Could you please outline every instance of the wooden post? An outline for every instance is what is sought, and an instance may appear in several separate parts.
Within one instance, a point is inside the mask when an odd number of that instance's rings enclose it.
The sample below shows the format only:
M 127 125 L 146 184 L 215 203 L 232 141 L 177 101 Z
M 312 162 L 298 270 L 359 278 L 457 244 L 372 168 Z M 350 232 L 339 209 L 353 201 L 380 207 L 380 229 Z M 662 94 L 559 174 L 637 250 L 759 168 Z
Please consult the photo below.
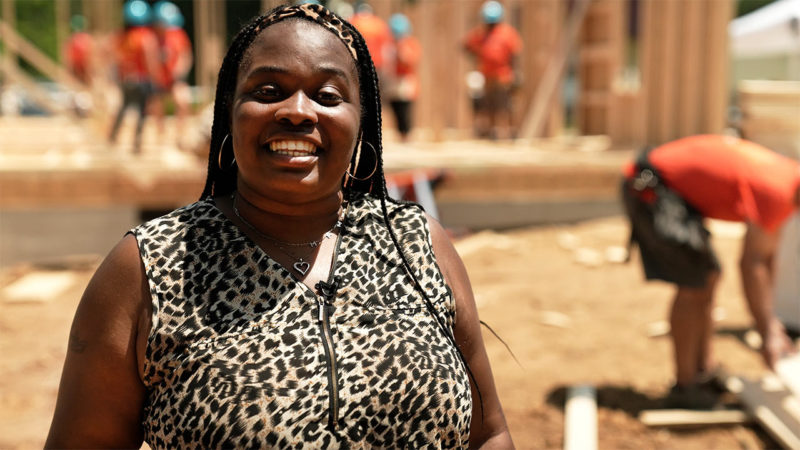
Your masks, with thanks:
M 705 115 L 704 132 L 713 133 L 719 133 L 724 129 L 726 122 L 728 99 L 728 74 L 729 61 L 727 48 L 728 44 L 727 27 L 733 15 L 734 5 L 732 0 L 707 0 L 706 5 L 709 15 L 707 24 L 708 28 L 706 56 L 707 54 L 707 61 L 705 73 L 703 102 L 708 106 Z
M 61 66 L 52 60 L 34 45 L 18 34 L 11 26 L 0 20 L 0 35 L 2 35 L 4 44 L 11 53 L 21 56 L 38 70 L 51 79 L 64 84 L 75 90 L 80 90 L 86 87 L 81 82 L 75 78 Z
M 203 100 L 210 100 L 213 96 L 217 76 L 226 48 L 225 3 L 218 0 L 194 0 L 195 42 L 197 61 L 195 68 L 197 84 L 201 89 Z
M 3 57 L 2 62 L 4 70 L 6 74 L 15 72 L 17 67 L 17 53 L 7 44 L 5 35 L 3 35 Z M 2 20 L 6 22 L 12 29 L 16 29 L 16 13 L 14 0 L 2 0 Z
M 568 54 L 576 39 L 591 0 L 578 0 L 570 14 L 566 30 L 559 45 L 554 48 L 551 60 L 537 88 L 532 105 L 527 114 L 520 132 L 520 137 L 530 139 L 542 135 L 544 123 L 552 100 L 555 96 L 555 89 L 559 82 L 566 64 Z
M 678 102 L 677 132 L 680 137 L 687 136 L 701 132 L 700 114 L 701 110 L 698 106 L 698 100 L 701 96 L 703 91 L 702 83 L 706 53 L 702 51 L 702 44 L 705 40 L 703 19 L 705 7 L 702 1 L 681 1 L 680 33 L 680 52 L 682 61 L 678 67 L 677 78 L 679 89 L 677 98 Z
M 659 98 L 657 105 L 653 106 L 651 110 L 655 113 L 653 122 L 656 142 L 662 143 L 677 138 L 676 127 L 676 100 L 679 64 L 678 43 L 680 37 L 678 32 L 681 18 L 678 0 L 661 0 L 656 2 L 659 9 L 659 19 L 663 24 L 662 33 L 658 35 L 658 43 L 660 47 L 660 57 L 656 71 L 659 75 L 660 82 L 658 91 L 653 94 Z
M 519 31 L 525 46 L 521 55 L 519 63 L 523 76 L 523 82 L 517 95 L 520 102 L 519 108 L 522 112 L 529 111 L 535 99 L 535 92 L 549 63 L 549 58 L 557 44 L 563 28 L 558 24 L 563 23 L 565 3 L 559 0 L 541 0 L 533 2 L 521 2 Z M 563 112 L 561 96 L 556 96 L 549 111 L 542 135 L 551 136 L 558 133 L 563 125 Z M 519 114 L 515 121 L 516 127 L 521 127 L 525 119 L 524 114 Z M 555 89 L 560 92 L 561 79 Z
M 652 94 L 654 81 L 654 75 L 657 71 L 654 66 L 657 60 L 653 51 L 655 36 L 652 30 L 657 26 L 657 20 L 654 9 L 654 2 L 640 2 L 638 14 L 638 56 L 641 84 L 639 98 L 639 105 L 642 116 L 640 124 L 640 136 L 644 139 L 639 145 L 652 143 L 650 136 L 652 128 L 650 118 L 651 114 L 650 109 L 653 98 Z

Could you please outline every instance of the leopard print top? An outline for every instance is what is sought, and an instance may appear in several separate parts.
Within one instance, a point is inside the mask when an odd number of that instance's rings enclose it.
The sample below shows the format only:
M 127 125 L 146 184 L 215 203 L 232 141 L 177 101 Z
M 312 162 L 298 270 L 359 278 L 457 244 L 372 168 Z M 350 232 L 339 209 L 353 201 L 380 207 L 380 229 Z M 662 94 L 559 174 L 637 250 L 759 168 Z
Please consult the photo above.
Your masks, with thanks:
M 143 419 L 145 439 L 152 448 L 392 448 L 405 447 L 448 448 L 468 446 L 472 401 L 467 374 L 455 348 L 444 334 L 405 270 L 385 226 L 378 199 L 365 195 L 352 201 L 342 225 L 332 270 L 338 285 L 328 301 L 302 283 L 258 247 L 207 198 L 131 230 L 138 242 L 152 297 L 152 325 L 147 344 L 144 381 L 148 390 Z M 418 206 L 389 203 L 389 213 L 400 243 L 443 324 L 452 333 L 455 316 L 455 302 L 434 258 L 427 221 Z

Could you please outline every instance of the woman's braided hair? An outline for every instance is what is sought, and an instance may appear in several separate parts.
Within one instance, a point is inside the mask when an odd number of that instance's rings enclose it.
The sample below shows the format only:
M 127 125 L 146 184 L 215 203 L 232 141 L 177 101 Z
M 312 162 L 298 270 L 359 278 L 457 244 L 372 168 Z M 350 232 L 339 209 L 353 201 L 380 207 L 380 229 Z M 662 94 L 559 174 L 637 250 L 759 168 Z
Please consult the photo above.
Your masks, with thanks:
M 354 177 L 345 176 L 343 182 L 343 192 L 348 199 L 360 193 L 368 193 L 380 200 L 383 217 L 392 240 L 410 277 L 445 336 L 452 342 L 473 382 L 475 378 L 456 342 L 453 334 L 439 315 L 426 291 L 421 285 L 400 244 L 389 217 L 387 202 L 398 202 L 388 197 L 382 159 L 382 136 L 381 103 L 377 73 L 363 37 L 351 24 L 320 5 L 312 4 L 293 6 L 279 6 L 264 15 L 255 18 L 236 35 L 225 56 L 218 75 L 206 182 L 201 198 L 229 195 L 236 190 L 237 172 L 232 149 L 232 140 L 226 139 L 231 131 L 231 107 L 239 69 L 245 54 L 259 33 L 269 26 L 284 20 L 307 20 L 317 23 L 337 35 L 349 49 L 354 58 L 358 72 L 361 108 L 360 148 L 353 152 L 350 172 Z M 481 406 L 481 415 L 483 416 L 482 394 L 475 383 Z M 365 143 L 375 151 L 362 151 Z

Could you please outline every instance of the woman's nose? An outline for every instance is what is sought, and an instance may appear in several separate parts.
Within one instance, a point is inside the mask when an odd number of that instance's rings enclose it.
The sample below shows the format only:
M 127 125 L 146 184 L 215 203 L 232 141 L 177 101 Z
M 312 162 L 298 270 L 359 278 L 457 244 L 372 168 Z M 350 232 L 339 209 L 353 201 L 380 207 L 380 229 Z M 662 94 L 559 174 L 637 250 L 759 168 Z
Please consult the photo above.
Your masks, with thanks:
M 304 125 L 313 125 L 317 123 L 317 116 L 313 106 L 313 102 L 301 89 L 282 102 L 276 111 L 275 116 L 276 120 L 283 122 L 288 122 L 295 126 Z

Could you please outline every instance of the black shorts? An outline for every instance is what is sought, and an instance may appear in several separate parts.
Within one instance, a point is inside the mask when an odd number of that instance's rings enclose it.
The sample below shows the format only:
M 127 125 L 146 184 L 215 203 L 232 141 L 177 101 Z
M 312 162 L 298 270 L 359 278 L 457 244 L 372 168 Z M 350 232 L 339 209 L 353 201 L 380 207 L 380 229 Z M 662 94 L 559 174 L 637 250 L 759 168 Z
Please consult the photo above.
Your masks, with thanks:
M 646 279 L 651 280 L 655 279 L 674 283 L 680 286 L 699 288 L 704 286 L 710 273 L 720 271 L 720 265 L 716 256 L 708 241 L 710 235 L 706 233 L 705 251 L 699 251 L 683 246 L 678 246 L 663 240 L 656 235 L 653 223 L 653 215 L 648 206 L 640 197 L 640 193 L 631 186 L 631 180 L 624 179 L 621 186 L 622 198 L 631 227 L 631 240 L 639 246 Z

